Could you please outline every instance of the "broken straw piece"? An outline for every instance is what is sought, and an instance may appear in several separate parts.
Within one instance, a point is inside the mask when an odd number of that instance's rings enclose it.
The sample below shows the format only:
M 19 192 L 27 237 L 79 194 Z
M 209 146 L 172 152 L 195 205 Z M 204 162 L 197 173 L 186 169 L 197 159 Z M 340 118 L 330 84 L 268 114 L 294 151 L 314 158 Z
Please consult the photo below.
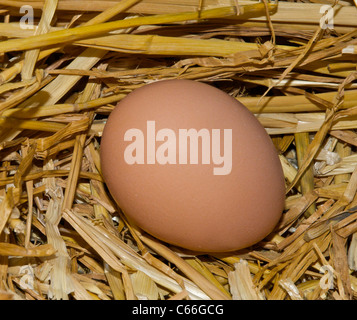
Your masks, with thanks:
M 349 54 L 355 54 L 357 53 L 356 46 L 352 45 L 351 45 L 347 46 L 348 47 L 342 49 L 342 53 Z

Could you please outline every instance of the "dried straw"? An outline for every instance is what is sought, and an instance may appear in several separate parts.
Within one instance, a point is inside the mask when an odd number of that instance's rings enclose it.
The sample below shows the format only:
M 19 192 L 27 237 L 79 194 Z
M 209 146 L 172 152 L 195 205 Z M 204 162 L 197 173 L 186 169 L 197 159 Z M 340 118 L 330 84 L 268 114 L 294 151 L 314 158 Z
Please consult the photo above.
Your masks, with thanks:
M 0 299 L 148 300 L 200 299 L 284 299 L 299 300 L 356 299 L 357 295 L 357 153 L 357 137 L 356 4 L 349 0 L 333 4 L 324 0 L 334 11 L 334 29 L 324 29 L 320 2 L 269 2 L 214 0 L 179 2 L 171 0 L 73 1 L 56 0 L 36 1 L 0 1 L 0 39 Z M 186 251 L 152 238 L 127 220 L 109 194 L 101 175 L 99 151 L 102 132 L 107 118 L 115 104 L 136 88 L 160 79 L 190 79 L 215 85 L 246 105 L 268 132 L 279 154 L 286 182 L 285 211 L 275 230 L 261 242 L 244 250 L 223 254 L 208 254 Z M 19 7 L 26 4 L 34 8 L 36 29 L 23 29 L 20 23 Z

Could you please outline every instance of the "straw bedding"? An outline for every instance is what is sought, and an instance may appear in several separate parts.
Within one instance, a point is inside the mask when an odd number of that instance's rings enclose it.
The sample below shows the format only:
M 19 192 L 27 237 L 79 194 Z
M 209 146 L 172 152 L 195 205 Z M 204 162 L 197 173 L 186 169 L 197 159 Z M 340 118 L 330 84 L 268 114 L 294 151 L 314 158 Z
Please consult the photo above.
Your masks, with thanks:
M 151 300 L 182 299 L 355 299 L 357 295 L 357 150 L 357 46 L 356 3 L 351 0 L 335 2 L 329 0 L 273 3 L 249 1 L 217 0 L 187 1 L 155 0 L 87 1 L 0 1 L 0 299 L 101 299 L 147 299 Z M 270 135 L 278 151 L 286 180 L 286 206 L 281 221 L 269 237 L 251 248 L 226 254 L 200 254 L 179 249 L 156 240 L 129 223 L 110 196 L 101 175 L 99 152 L 100 138 L 106 119 L 118 101 L 134 89 L 157 79 L 189 79 L 211 83 L 238 99 L 254 113 Z M 33 8 L 35 30 L 28 15 Z M 30 11 L 20 11 L 25 4 Z

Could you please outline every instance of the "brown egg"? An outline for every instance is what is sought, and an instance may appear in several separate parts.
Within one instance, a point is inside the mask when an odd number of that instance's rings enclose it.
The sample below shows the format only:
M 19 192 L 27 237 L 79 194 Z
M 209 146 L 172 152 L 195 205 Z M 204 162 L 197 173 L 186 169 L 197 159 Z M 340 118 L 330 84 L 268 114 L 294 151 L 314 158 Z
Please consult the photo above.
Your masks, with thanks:
M 210 85 L 188 80 L 164 80 L 147 85 L 135 90 L 120 102 L 109 117 L 103 133 L 101 144 L 101 159 L 103 176 L 112 195 L 127 217 L 144 231 L 166 242 L 182 247 L 203 252 L 223 252 L 244 248 L 260 241 L 272 231 L 281 216 L 284 206 L 285 190 L 284 177 L 278 156 L 271 139 L 252 113 L 240 103 L 224 92 Z

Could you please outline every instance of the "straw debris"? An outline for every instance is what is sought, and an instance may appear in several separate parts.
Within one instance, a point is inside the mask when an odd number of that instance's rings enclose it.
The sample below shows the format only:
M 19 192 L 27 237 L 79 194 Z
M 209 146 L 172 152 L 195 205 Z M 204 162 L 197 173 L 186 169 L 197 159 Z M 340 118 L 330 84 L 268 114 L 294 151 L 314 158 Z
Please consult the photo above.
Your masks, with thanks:
M 356 1 L 290 1 L 268 2 L 224 0 L 186 1 L 161 0 L 81 1 L 48 0 L 44 1 L 0 1 L 0 299 L 151 300 L 197 299 L 318 300 L 355 300 L 357 296 L 357 62 Z M 101 137 L 107 118 L 117 103 L 133 90 L 149 83 L 163 79 L 188 79 L 210 83 L 242 102 L 257 118 L 271 137 L 280 158 L 286 182 L 286 197 L 284 213 L 274 231 L 258 244 L 240 251 L 223 254 L 208 254 L 185 251 L 152 238 L 127 220 L 107 190 L 101 174 L 99 150 Z M 34 10 L 34 20 L 23 21 L 19 7 L 29 4 Z

